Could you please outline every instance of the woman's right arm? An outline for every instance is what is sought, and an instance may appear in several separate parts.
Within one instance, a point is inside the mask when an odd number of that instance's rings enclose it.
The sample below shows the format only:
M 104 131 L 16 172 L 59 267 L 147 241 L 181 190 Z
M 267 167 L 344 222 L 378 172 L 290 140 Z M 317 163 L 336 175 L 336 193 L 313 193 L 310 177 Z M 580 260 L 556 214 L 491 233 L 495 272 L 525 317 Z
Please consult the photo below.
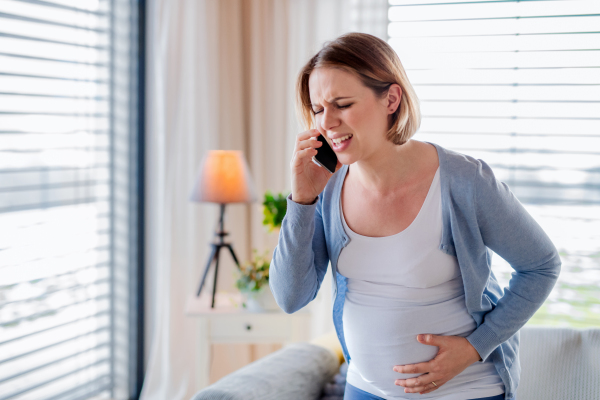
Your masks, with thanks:
M 287 201 L 287 211 L 282 223 L 277 247 L 275 248 L 269 271 L 269 285 L 277 303 L 285 313 L 293 313 L 302 308 L 315 298 L 326 273 L 329 260 L 321 215 L 321 195 L 315 204 L 304 205 L 295 202 L 291 199 L 293 195 L 289 195 Z
M 292 313 L 302 308 L 316 297 L 322 281 L 326 272 L 329 259 L 326 246 L 322 215 L 322 198 L 321 194 L 332 174 L 325 169 L 312 162 L 312 157 L 317 154 L 317 148 L 323 146 L 316 138 L 320 133 L 316 128 L 297 135 L 293 158 L 290 164 L 292 173 L 292 192 L 287 201 L 287 210 L 281 226 L 278 244 L 274 252 L 269 274 L 269 285 L 277 303 L 286 313 Z M 336 170 L 342 166 L 339 160 Z

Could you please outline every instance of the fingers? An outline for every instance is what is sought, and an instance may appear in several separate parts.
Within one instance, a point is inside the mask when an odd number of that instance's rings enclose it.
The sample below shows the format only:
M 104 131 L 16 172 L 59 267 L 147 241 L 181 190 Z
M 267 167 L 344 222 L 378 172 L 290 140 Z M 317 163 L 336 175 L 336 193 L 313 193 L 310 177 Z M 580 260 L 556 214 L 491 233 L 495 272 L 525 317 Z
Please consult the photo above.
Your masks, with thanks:
M 317 154 L 317 150 L 311 147 L 309 147 L 305 149 L 298 152 L 298 158 L 311 157 L 316 155 Z
M 428 388 L 423 391 L 419 392 L 421 394 L 425 394 L 433 391 L 438 389 L 440 385 L 436 382 L 437 386 L 431 384 L 427 386 Z
M 432 367 L 430 362 L 424 362 L 422 363 L 406 365 L 399 365 L 394 367 L 393 370 L 400 373 L 408 374 L 427 373 L 431 371 Z
M 417 339 L 420 343 L 428 345 L 436 346 L 440 346 L 442 344 L 443 340 L 444 337 L 442 336 L 430 334 L 418 334 Z
M 393 370 L 400 373 L 419 374 L 424 374 L 414 378 L 404 379 L 399 379 L 395 381 L 396 385 L 405 387 L 405 393 L 419 393 L 424 394 L 435 390 L 463 371 L 481 357 L 466 338 L 455 336 L 447 336 L 427 334 L 419 335 L 417 339 L 420 343 L 439 347 L 438 353 L 434 359 L 424 363 L 400 366 L 395 366 Z
M 396 386 L 401 386 L 405 388 L 404 393 L 420 393 L 422 394 L 433 391 L 441 386 L 446 382 L 440 377 L 436 378 L 437 375 L 425 374 L 415 378 L 403 380 L 400 379 L 395 381 Z
M 299 142 L 297 145 L 297 151 L 300 151 L 309 148 L 317 148 L 323 145 L 324 144 L 320 141 L 316 140 L 306 140 Z
M 436 386 L 431 384 L 434 380 L 439 387 L 441 382 L 443 382 L 440 376 L 432 372 L 435 370 L 435 366 L 432 361 L 424 362 L 424 363 L 396 366 L 392 369 L 396 372 L 407 374 L 424 374 L 414 378 L 402 379 L 398 379 L 395 381 L 395 385 L 405 387 L 405 393 L 419 393 L 425 390 L 435 390 Z M 439 381 L 436 381 L 437 377 Z
M 297 135 L 296 144 L 293 157 L 290 164 L 293 169 L 295 165 L 296 166 L 300 166 L 302 164 L 302 160 L 306 158 L 311 158 L 317 154 L 316 148 L 322 147 L 323 143 L 317 140 L 312 140 L 317 138 L 321 134 L 316 130 L 310 130 L 301 133 Z
M 296 146 L 297 148 L 298 144 L 313 137 L 315 137 L 315 138 L 319 135 L 320 135 L 319 131 L 315 129 L 310 129 L 312 130 L 305 131 L 298 134 L 296 138 Z
M 438 389 L 442 384 L 441 382 L 433 381 L 421 386 L 408 389 L 408 388 L 405 389 L 405 393 L 418 393 L 422 394 L 431 392 Z M 435 385 L 432 383 L 435 382 Z
M 434 380 L 431 374 L 425 374 L 415 378 L 403 379 L 397 379 L 395 382 L 396 385 L 401 386 L 408 388 L 422 387 L 425 386 Z
M 309 158 L 314 156 L 317 154 L 317 150 L 312 147 L 309 147 L 302 150 L 298 151 L 295 152 L 289 165 L 293 168 L 292 169 L 296 166 L 300 166 L 302 165 L 302 161 L 303 159 L 308 157 Z

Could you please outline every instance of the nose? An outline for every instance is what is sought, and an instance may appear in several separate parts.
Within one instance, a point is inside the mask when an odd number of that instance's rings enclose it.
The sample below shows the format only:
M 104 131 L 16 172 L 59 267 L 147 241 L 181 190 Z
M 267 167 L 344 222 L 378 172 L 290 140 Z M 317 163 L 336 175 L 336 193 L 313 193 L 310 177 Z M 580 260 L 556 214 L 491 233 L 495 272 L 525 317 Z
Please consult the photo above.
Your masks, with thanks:
M 321 122 L 320 124 L 322 128 L 322 129 L 326 131 L 331 130 L 336 127 L 340 124 L 340 120 L 339 119 L 336 115 L 335 111 L 330 108 L 325 108 L 322 112 Z

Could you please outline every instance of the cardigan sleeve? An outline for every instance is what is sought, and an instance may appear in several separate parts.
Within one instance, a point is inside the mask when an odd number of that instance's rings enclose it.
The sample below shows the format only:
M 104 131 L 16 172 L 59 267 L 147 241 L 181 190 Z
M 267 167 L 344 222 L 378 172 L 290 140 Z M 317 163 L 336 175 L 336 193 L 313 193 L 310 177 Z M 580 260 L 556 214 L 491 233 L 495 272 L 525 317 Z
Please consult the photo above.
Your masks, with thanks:
M 326 272 L 329 261 L 321 212 L 322 208 L 322 193 L 314 204 L 304 205 L 294 202 L 289 194 L 287 201 L 287 210 L 279 234 L 278 244 L 275 248 L 269 271 L 269 285 L 277 303 L 286 313 L 294 313 L 305 306 L 316 297 Z
M 485 314 L 482 324 L 467 338 L 479 353 L 484 362 L 495 348 L 515 334 L 534 314 L 549 295 L 557 280 L 560 272 L 561 262 L 558 252 L 548 236 L 513 194 L 506 184 L 497 180 L 489 166 L 483 160 L 479 160 L 475 176 L 474 202 L 480 234 L 485 245 L 509 263 L 515 271 L 503 295 L 498 301 L 494 309 Z

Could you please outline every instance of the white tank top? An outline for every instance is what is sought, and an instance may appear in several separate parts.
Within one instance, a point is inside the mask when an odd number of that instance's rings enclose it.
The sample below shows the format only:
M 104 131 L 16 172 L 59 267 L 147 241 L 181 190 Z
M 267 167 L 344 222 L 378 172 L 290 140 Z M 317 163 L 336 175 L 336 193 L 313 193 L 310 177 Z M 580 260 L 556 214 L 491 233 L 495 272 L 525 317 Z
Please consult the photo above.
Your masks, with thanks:
M 438 168 L 423 204 L 415 220 L 402 232 L 388 237 L 366 237 L 353 232 L 347 225 L 342 211 L 342 222 L 351 242 L 341 251 L 338 261 L 338 272 L 347 278 L 347 289 L 343 312 L 343 327 L 345 340 L 351 360 L 348 371 L 347 382 L 360 389 L 385 399 L 419 399 L 462 400 L 493 396 L 504 393 L 504 386 L 490 359 L 483 363 L 477 362 L 438 389 L 428 394 L 404 393 L 404 387 L 394 385 L 394 380 L 417 376 L 420 374 L 401 374 L 393 371 L 394 366 L 429 361 L 436 356 L 438 348 L 419 343 L 415 337 L 420 334 L 468 336 L 477 325 L 466 309 L 462 278 L 456 257 L 447 254 L 438 249 L 442 233 L 441 187 Z

